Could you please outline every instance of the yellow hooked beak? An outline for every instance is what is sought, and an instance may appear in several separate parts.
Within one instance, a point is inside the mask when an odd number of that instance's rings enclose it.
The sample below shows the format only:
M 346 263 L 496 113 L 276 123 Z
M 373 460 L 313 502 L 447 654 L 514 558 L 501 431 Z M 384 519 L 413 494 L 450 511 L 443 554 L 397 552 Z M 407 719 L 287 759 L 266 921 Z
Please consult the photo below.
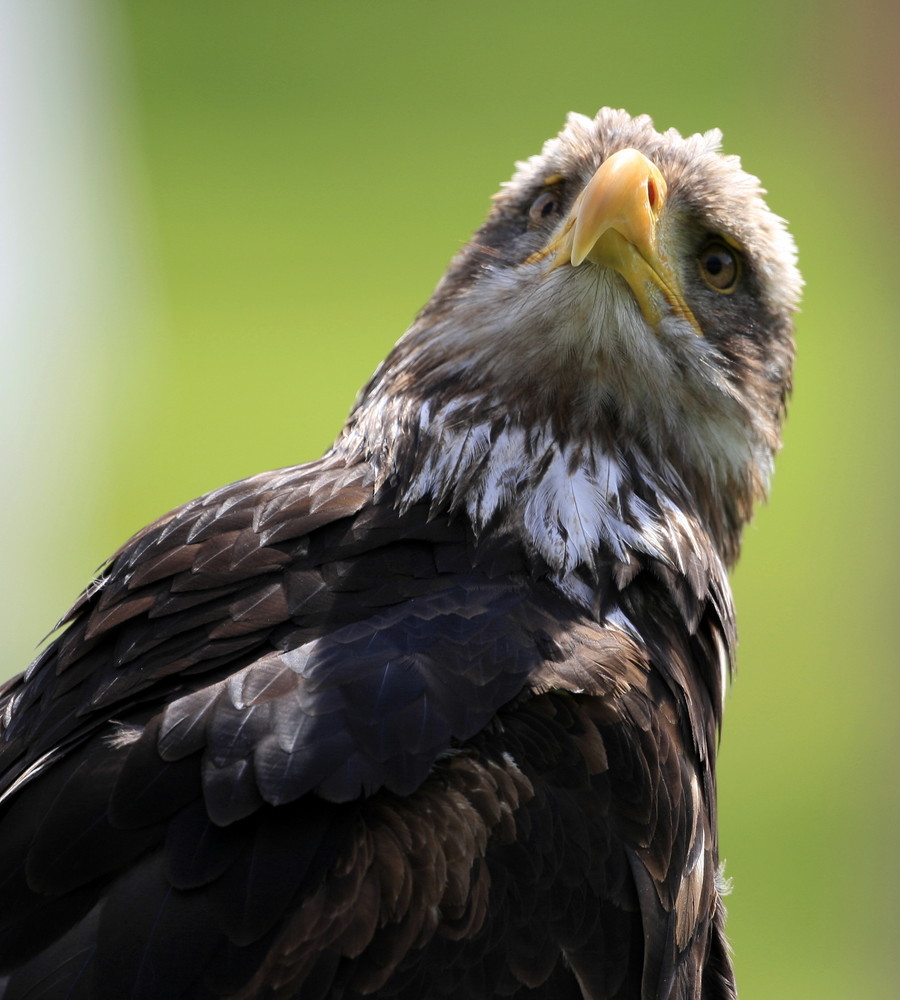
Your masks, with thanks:
M 659 169 L 641 152 L 630 148 L 617 152 L 604 161 L 575 201 L 558 235 L 528 260 L 536 261 L 555 253 L 552 269 L 568 263 L 577 267 L 586 259 L 619 272 L 627 281 L 647 322 L 655 328 L 666 313 L 672 313 L 691 323 L 697 333 L 703 335 L 699 325 L 684 300 L 677 275 L 657 238 L 657 224 L 667 198 L 667 185 Z

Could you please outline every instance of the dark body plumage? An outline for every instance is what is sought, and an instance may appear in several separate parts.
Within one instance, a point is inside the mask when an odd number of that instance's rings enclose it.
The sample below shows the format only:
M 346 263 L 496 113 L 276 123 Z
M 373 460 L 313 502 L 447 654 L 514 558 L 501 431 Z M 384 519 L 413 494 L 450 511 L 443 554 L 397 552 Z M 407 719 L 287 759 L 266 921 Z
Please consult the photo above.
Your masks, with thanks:
M 26 673 L 6 686 L 0 815 L 0 997 L 6 1000 L 108 997 L 277 998 L 362 997 L 724 998 L 734 995 L 717 885 L 714 755 L 735 628 L 726 575 L 753 500 L 764 487 L 790 383 L 790 313 L 798 288 L 790 242 L 736 164 L 716 155 L 708 138 L 656 134 L 647 120 L 603 111 L 595 121 L 579 118 L 521 170 L 408 333 L 367 386 L 335 447 L 320 461 L 235 483 L 179 508 L 130 540 L 67 616 L 65 629 Z M 724 298 L 678 264 L 679 284 L 703 337 L 667 315 L 650 324 L 623 280 L 602 267 L 550 268 L 545 252 L 586 183 L 612 152 L 636 146 L 664 172 L 680 260 L 692 261 L 713 230 L 741 249 L 742 285 Z M 579 301 L 575 280 L 607 299 L 599 314 Z M 642 326 L 653 343 L 647 355 L 635 346 Z M 666 378 L 688 387 L 663 399 Z M 524 287 L 537 289 L 531 303 L 515 299 Z

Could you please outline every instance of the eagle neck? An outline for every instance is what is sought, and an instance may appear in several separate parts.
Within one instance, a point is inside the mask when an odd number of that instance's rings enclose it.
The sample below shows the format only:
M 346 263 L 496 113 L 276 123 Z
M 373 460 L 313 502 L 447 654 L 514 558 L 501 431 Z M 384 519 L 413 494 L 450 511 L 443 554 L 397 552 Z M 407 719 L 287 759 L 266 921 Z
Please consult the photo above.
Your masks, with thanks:
M 376 485 L 389 487 L 401 511 L 425 501 L 437 512 L 464 513 L 479 538 L 490 530 L 516 536 L 554 585 L 579 604 L 595 607 L 597 596 L 592 582 L 603 576 L 597 566 L 613 564 L 624 581 L 649 561 L 657 561 L 679 574 L 691 573 L 696 592 L 727 590 L 725 562 L 701 513 L 690 504 L 692 494 L 671 464 L 647 457 L 640 450 L 586 437 L 564 438 L 549 424 L 525 424 L 511 416 L 499 417 L 490 405 L 454 400 L 438 407 L 426 399 L 412 408 L 399 396 L 383 395 L 355 412 L 337 446 L 374 465 Z

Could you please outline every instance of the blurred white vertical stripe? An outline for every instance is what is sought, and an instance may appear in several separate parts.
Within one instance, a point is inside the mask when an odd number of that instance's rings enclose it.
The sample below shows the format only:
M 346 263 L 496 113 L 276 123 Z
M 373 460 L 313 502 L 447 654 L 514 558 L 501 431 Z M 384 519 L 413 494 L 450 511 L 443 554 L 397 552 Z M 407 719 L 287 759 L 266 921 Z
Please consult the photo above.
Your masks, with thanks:
M 137 239 L 140 222 L 136 160 L 130 128 L 126 47 L 112 8 L 100 0 L 0 0 L 0 411 L 0 574 L 0 679 L 26 667 L 36 643 L 87 580 L 102 554 L 91 550 L 96 526 L 105 513 L 102 495 L 110 405 L 122 396 L 110 388 L 143 352 L 149 314 Z

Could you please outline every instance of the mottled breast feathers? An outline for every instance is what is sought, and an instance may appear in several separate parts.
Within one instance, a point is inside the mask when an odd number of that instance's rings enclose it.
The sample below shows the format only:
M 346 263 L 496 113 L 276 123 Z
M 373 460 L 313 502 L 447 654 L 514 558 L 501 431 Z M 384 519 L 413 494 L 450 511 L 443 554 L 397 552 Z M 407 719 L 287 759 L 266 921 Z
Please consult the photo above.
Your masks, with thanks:
M 66 632 L 5 696 L 14 705 L 4 745 L 6 782 L 27 778 L 7 802 L 8 821 L 27 841 L 27 875 L 15 867 L 18 837 L 0 855 L 8 883 L 3 954 L 23 954 L 42 944 L 49 900 L 67 894 L 63 924 L 87 935 L 94 919 L 125 948 L 136 924 L 121 914 L 139 879 L 153 878 L 192 893 L 163 908 L 180 934 L 201 909 L 214 928 L 207 953 L 191 951 L 186 975 L 214 980 L 212 955 L 271 951 L 298 989 L 307 974 L 275 946 L 302 925 L 312 945 L 334 933 L 352 984 L 394 975 L 400 996 L 423 986 L 398 944 L 377 975 L 353 952 L 383 945 L 385 913 L 373 908 L 366 930 L 318 911 L 336 905 L 322 876 L 333 865 L 345 866 L 361 897 L 392 884 L 390 914 L 405 942 L 429 950 L 484 928 L 491 885 L 491 926 L 530 924 L 540 904 L 521 901 L 518 870 L 528 856 L 548 894 L 571 859 L 540 856 L 561 849 L 554 836 L 544 845 L 528 824 L 564 808 L 552 821 L 582 832 L 566 850 L 579 852 L 560 905 L 558 937 L 538 950 L 532 938 L 481 942 L 467 962 L 483 966 L 487 949 L 498 970 L 536 986 L 548 981 L 570 936 L 573 962 L 579 940 L 640 905 L 624 885 L 612 915 L 594 911 L 627 862 L 637 867 L 664 926 L 680 897 L 701 898 L 679 882 L 686 850 L 709 854 L 713 833 L 698 811 L 700 790 L 682 760 L 707 761 L 712 752 L 721 683 L 718 663 L 707 663 L 709 687 L 692 679 L 730 627 L 712 600 L 668 598 L 666 620 L 654 599 L 647 641 L 623 623 L 646 618 L 644 576 L 667 593 L 662 566 L 639 568 L 619 592 L 610 558 L 606 618 L 595 623 L 556 594 L 514 540 L 491 535 L 477 542 L 464 517 L 435 519 L 423 503 L 399 516 L 384 489 L 375 503 L 368 470 L 327 461 L 234 484 L 176 511 L 135 537 L 72 612 Z M 659 945 L 662 971 L 711 918 L 695 909 Z M 684 747 L 674 720 L 659 728 L 663 706 L 675 721 L 683 710 L 695 717 L 695 745 Z M 429 863 L 457 874 L 418 886 L 417 837 Z M 282 830 L 271 806 L 289 806 L 300 828 Z M 621 826 L 597 852 L 596 836 L 615 811 Z M 497 895 L 497 863 L 510 871 L 506 895 Z M 652 668 L 664 651 L 671 690 Z M 112 974 L 100 950 L 94 972 L 105 983 Z M 235 916 L 234 893 L 260 911 Z M 102 913 L 92 917 L 97 886 L 106 887 Z M 692 870 L 712 881 L 710 857 Z M 489 854 L 498 858 L 490 878 L 481 867 Z M 579 896 L 574 931 L 569 893 Z

